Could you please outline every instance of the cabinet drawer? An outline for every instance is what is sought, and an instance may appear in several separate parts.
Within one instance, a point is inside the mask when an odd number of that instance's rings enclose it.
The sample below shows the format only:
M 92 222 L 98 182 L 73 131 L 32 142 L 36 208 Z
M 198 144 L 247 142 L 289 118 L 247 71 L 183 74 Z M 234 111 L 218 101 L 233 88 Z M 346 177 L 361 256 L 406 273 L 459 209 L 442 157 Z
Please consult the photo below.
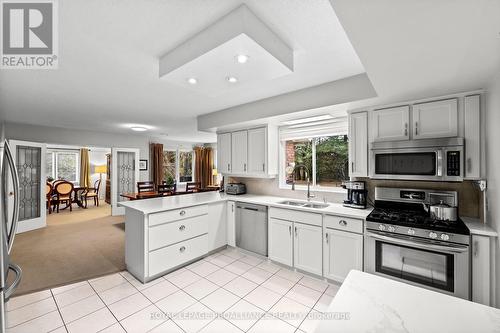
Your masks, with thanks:
M 196 258 L 204 255 L 207 253 L 208 243 L 208 237 L 206 234 L 201 236 L 154 251 L 149 253 L 149 276 L 153 276 L 157 274 L 180 265 Z
M 149 249 L 150 251 L 185 240 L 208 232 L 208 223 L 206 214 L 169 223 L 149 227 Z
M 325 218 L 325 227 L 340 230 L 353 232 L 358 233 L 363 233 L 363 220 L 356 219 L 338 216 L 326 215 Z
M 208 214 L 208 205 L 201 205 L 197 206 L 179 209 L 159 213 L 149 214 L 149 226 L 153 226 L 156 225 L 175 221 L 193 217 Z
M 275 218 L 289 221 L 300 222 L 306 224 L 320 226 L 322 225 L 322 215 L 320 214 L 305 212 L 297 210 L 289 209 L 284 209 L 271 207 L 269 211 L 269 215 L 271 218 Z

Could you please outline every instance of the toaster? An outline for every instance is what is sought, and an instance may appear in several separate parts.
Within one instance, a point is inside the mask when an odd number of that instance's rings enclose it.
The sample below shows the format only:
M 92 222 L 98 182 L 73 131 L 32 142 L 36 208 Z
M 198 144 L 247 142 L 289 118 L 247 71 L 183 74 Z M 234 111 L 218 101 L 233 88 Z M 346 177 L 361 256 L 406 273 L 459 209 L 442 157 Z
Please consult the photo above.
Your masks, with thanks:
M 226 194 L 235 195 L 241 194 L 245 194 L 246 192 L 246 188 L 245 184 L 241 183 L 228 183 L 226 186 L 225 190 Z

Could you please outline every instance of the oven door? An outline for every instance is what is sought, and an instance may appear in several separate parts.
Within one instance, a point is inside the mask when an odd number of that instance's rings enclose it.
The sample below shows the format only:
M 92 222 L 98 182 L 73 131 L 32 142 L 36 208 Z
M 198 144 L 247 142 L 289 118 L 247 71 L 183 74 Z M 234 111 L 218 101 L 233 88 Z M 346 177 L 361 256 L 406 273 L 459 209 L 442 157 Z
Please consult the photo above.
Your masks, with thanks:
M 443 180 L 443 152 L 441 149 L 427 148 L 406 148 L 404 149 L 372 149 L 371 178 L 380 179 L 393 179 L 416 180 Z
M 367 230 L 365 234 L 365 248 L 364 255 L 365 271 L 374 274 L 439 292 L 470 300 L 469 273 L 469 245 L 450 244 L 407 236 L 396 235 Z

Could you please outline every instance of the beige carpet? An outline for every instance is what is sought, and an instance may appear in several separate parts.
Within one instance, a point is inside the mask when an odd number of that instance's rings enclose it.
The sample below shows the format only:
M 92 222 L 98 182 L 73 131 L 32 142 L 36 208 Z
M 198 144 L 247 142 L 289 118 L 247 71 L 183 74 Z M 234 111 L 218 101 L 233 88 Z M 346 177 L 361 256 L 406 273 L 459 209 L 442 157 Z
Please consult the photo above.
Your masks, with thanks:
M 47 227 L 17 235 L 14 243 L 11 260 L 20 266 L 23 271 L 23 279 L 15 294 L 18 295 L 97 277 L 125 269 L 124 254 L 124 217 L 112 217 L 110 206 L 102 202 L 98 208 L 90 204 L 88 209 L 73 208 L 73 212 L 67 210 L 47 215 Z

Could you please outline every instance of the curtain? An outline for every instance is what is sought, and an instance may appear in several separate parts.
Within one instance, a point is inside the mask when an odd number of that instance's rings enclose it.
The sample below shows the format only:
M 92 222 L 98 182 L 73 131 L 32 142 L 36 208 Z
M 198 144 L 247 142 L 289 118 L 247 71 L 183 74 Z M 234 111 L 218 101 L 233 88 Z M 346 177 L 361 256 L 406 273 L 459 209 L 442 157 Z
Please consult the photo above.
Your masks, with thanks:
M 195 181 L 200 182 L 201 188 L 205 188 L 208 186 L 213 185 L 213 165 L 214 167 L 213 158 L 213 151 L 211 147 L 194 147 L 195 157 Z
M 89 149 L 85 148 L 81 148 L 80 151 L 80 186 L 83 187 L 91 187 L 90 166 L 89 153 Z
M 163 144 L 155 143 L 150 143 L 150 149 L 151 171 L 151 178 L 155 185 L 161 185 L 163 181 L 164 172 L 163 167 Z

